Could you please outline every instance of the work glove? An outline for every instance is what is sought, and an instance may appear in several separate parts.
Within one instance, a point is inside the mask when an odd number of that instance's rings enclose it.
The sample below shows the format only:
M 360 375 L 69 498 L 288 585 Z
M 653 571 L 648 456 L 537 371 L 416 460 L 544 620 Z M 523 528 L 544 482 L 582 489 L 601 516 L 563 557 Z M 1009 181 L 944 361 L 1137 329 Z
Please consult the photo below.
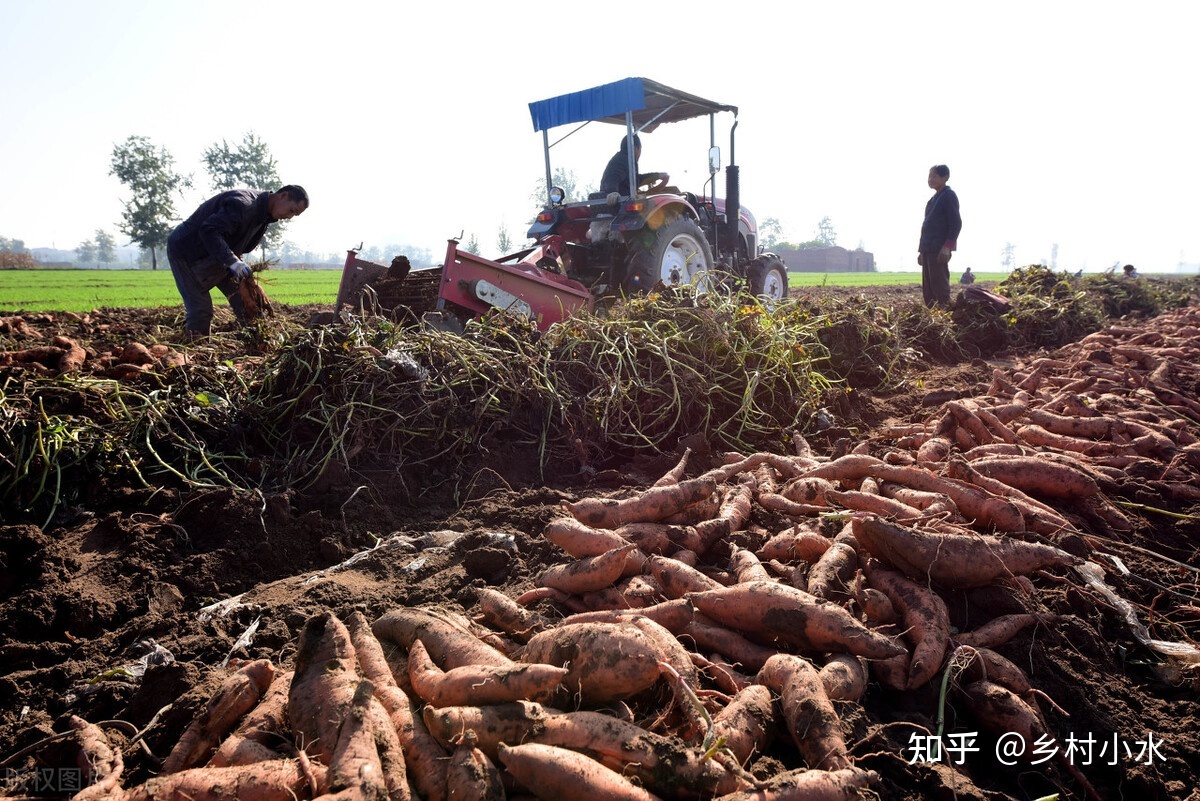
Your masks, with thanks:
M 235 282 L 239 283 L 243 280 L 251 276 L 252 270 L 250 266 L 240 260 L 230 265 L 229 270 Z

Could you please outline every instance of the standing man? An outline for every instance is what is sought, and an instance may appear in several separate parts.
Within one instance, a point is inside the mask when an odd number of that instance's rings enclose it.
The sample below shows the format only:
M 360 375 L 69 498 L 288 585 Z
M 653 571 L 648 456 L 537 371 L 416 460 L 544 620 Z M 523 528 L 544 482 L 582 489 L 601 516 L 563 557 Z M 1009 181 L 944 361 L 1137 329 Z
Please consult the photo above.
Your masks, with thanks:
M 209 335 L 213 316 L 213 306 L 210 292 L 215 287 L 222 291 L 239 321 L 243 319 L 242 301 L 236 290 L 240 281 L 251 275 L 251 268 L 242 261 L 242 256 L 257 247 L 271 223 L 296 217 L 308 208 L 309 200 L 304 188 L 288 184 L 274 193 L 240 189 L 223 192 L 202 203 L 191 216 L 174 229 L 168 239 L 167 256 L 186 311 L 185 332 L 192 337 Z
M 922 268 L 922 288 L 924 304 L 928 307 L 936 305 L 948 308 L 950 304 L 950 290 L 948 265 L 962 226 L 957 195 L 947 184 L 950 172 L 947 165 L 936 165 L 929 170 L 928 186 L 936 192 L 926 205 L 920 238 L 918 261 Z

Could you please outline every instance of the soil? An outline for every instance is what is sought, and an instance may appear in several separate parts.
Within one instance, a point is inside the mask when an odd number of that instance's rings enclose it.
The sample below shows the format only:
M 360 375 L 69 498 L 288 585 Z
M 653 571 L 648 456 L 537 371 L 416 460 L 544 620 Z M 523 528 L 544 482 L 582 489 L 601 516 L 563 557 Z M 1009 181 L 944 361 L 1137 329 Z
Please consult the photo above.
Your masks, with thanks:
M 433 603 L 473 610 L 475 587 L 494 586 L 514 595 L 532 587 L 537 572 L 566 558 L 540 535 L 564 501 L 648 485 L 673 464 L 677 454 L 588 476 L 564 475 L 537 482 L 524 481 L 523 454 L 506 454 L 481 468 L 457 499 L 448 490 L 410 499 L 405 493 L 332 485 L 319 498 L 287 492 L 264 497 L 220 489 L 186 491 L 102 485 L 68 520 L 44 530 L 32 522 L 0 526 L 0 756 L 11 790 L 25 789 L 36 763 L 22 753 L 60 729 L 68 713 L 93 721 L 125 721 L 132 726 L 108 728 L 114 744 L 127 744 L 133 731 L 144 731 L 143 744 L 126 750 L 125 786 L 147 779 L 211 695 L 230 657 L 291 663 L 301 627 L 314 613 L 363 611 L 371 619 L 393 608 Z M 968 630 L 982 617 L 1027 611 L 1058 613 L 1060 624 L 1026 629 L 996 650 L 1021 665 L 1046 699 L 1042 705 L 1052 728 L 1060 737 L 1095 738 L 1095 756 L 1083 771 L 1102 798 L 1177 799 L 1200 797 L 1200 707 L 1195 680 L 1171 683 L 1112 607 L 1062 575 L 1035 575 L 1033 596 L 1003 584 L 955 593 L 949 606 L 953 625 Z M 858 763 L 880 774 L 879 797 L 897 799 L 1033 799 L 1059 792 L 1066 798 L 1084 798 L 1081 786 L 1056 758 L 1008 768 L 991 755 L 997 738 L 983 730 L 953 693 L 942 702 L 936 682 L 901 694 L 872 683 L 861 704 L 838 702 L 844 728 Z M 1143 514 L 1126 546 L 1112 548 L 1128 572 L 1109 569 L 1106 579 L 1146 623 L 1163 623 L 1154 610 L 1170 605 L 1175 626 L 1154 627 L 1156 635 L 1184 641 L 1197 632 L 1196 585 L 1199 508 L 1194 505 L 1175 516 Z M 945 399 L 983 394 L 994 368 L 1007 369 L 1013 362 L 978 362 L 930 368 L 888 395 L 858 393 L 832 429 L 811 444 L 827 455 L 866 439 L 885 424 L 927 420 Z M 191 346 L 177 335 L 179 311 L 104 310 L 83 316 L 26 317 L 42 335 L 66 334 L 96 351 L 133 341 L 162 343 L 186 353 Z M 954 766 L 914 758 L 913 744 L 937 729 L 943 710 L 947 733 L 978 732 L 979 751 Z M 762 776 L 802 766 L 786 742 L 759 758 L 750 769 Z M 919 300 L 919 287 L 884 287 L 861 290 L 813 290 L 870 296 L 880 304 Z M 235 340 L 215 338 L 212 345 L 224 359 L 250 357 Z M 768 531 L 778 521 L 756 508 L 751 526 Z M 317 308 L 285 307 L 275 312 L 304 319 Z M 1150 737 L 1159 752 L 1139 753 Z M 1167 507 L 1161 499 L 1146 497 L 1145 506 Z

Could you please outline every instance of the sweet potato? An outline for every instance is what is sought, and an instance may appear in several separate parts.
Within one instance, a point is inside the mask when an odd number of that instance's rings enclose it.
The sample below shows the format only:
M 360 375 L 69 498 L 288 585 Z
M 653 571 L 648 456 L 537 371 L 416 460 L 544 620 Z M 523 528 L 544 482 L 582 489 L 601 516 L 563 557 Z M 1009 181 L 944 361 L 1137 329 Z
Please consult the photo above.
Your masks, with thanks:
M 934 474 L 920 467 L 881 464 L 870 469 L 869 474 L 879 479 L 893 481 L 917 489 L 945 494 L 952 500 L 963 515 L 981 526 L 992 527 L 1002 531 L 1024 531 L 1024 521 L 1019 511 L 1011 502 L 968 484 Z
M 346 798 L 379 799 L 386 797 L 391 801 L 408 801 L 411 797 L 406 775 L 404 759 L 397 736 L 382 705 L 374 696 L 374 685 L 368 680 L 362 680 L 357 686 L 346 714 L 338 729 L 338 738 L 333 750 L 326 778 L 329 793 L 345 793 Z
M 1053 498 L 1080 499 L 1093 497 L 1099 494 L 1099 488 L 1093 478 L 1084 471 L 1059 462 L 1050 461 L 1036 457 L 994 457 L 975 460 L 969 465 L 982 475 L 995 479 L 1032 495 Z
M 598 556 L 614 549 L 628 545 L 629 541 L 613 530 L 594 528 L 568 516 L 554 519 L 547 523 L 542 535 L 549 541 L 556 545 L 575 558 Z
M 954 638 L 957 643 L 978 648 L 996 648 L 1011 640 L 1017 633 L 1030 626 L 1037 624 L 1048 624 L 1058 621 L 1058 615 L 1030 613 L 1015 613 L 999 616 L 972 630 L 957 634 Z
M 883 685 L 898 692 L 905 692 L 909 681 L 911 652 L 902 646 L 902 653 L 888 659 L 871 661 L 869 665 L 870 674 Z M 876 631 L 882 636 L 886 636 L 898 644 L 902 643 L 902 630 L 899 624 L 885 624 L 876 627 Z
M 835 770 L 850 767 L 851 763 L 837 713 L 827 695 L 817 669 L 805 658 L 787 654 L 778 654 L 770 659 L 759 672 L 757 681 L 780 695 L 780 705 L 792 739 L 809 767 L 824 770 Z
M 597 622 L 614 623 L 629 622 L 635 614 L 647 617 L 673 633 L 678 634 L 686 629 L 695 617 L 695 611 L 690 601 L 682 597 L 635 609 L 600 610 L 575 614 L 564 618 L 560 623 L 567 624 Z
M 737 665 L 756 672 L 777 650 L 752 642 L 737 632 L 715 623 L 702 615 L 691 622 L 680 634 L 681 641 L 694 644 L 696 648 L 706 653 L 716 652 Z
M 867 668 L 861 657 L 845 654 L 836 654 L 831 656 L 819 670 L 819 676 L 826 693 L 830 700 L 860 701 L 866 690 L 867 684 Z
M 817 476 L 808 476 L 793 479 L 785 484 L 778 493 L 785 498 L 798 504 L 826 505 L 825 498 L 826 493 L 837 488 L 827 479 Z
M 543 799 L 555 799 L 570 798 L 576 801 L 657 801 L 658 797 L 633 783 L 619 773 L 580 753 L 555 746 L 531 743 L 517 746 L 498 745 L 499 760 L 518 783 Z
M 887 569 L 874 560 L 864 562 L 864 572 L 871 585 L 885 593 L 902 617 L 906 628 L 905 637 L 912 645 L 908 679 L 905 689 L 912 690 L 924 685 L 940 670 L 946 655 L 950 634 L 950 623 L 947 607 L 941 597 L 927 587 L 910 580 L 899 572 Z
M 257 705 L 274 678 L 275 670 L 269 660 L 256 660 L 246 664 L 227 678 L 218 691 L 210 700 L 205 709 L 189 726 L 163 763 L 161 774 L 171 774 L 207 762 L 222 739 L 234 729 L 241 717 Z
M 787 563 L 793 562 L 799 559 L 813 564 L 832 544 L 832 540 L 816 531 L 796 525 L 792 529 L 777 533 L 768 540 L 757 553 L 762 561 L 777 560 Z
M 853 520 L 854 534 L 861 548 L 915 580 L 932 582 L 942 587 L 965 588 L 984 586 L 1004 576 L 1026 574 L 1046 567 L 1066 567 L 1079 563 L 1078 559 L 1066 552 L 1052 546 L 978 534 L 948 534 L 920 531 L 888 522 L 870 514 Z
M 632 624 L 583 623 L 559 626 L 533 636 L 522 650 L 521 661 L 568 667 L 568 672 L 562 681 L 563 687 L 585 705 L 596 705 L 633 696 L 653 685 L 660 677 L 659 661 L 665 656 L 654 638 Z
M 293 675 L 290 670 L 276 676 L 257 706 L 250 711 L 235 730 L 221 744 L 207 764 L 211 767 L 221 767 L 247 764 L 281 757 L 273 747 L 287 730 L 286 703 Z
M 509 596 L 491 587 L 481 587 L 476 589 L 476 595 L 483 618 L 486 622 L 523 642 L 531 635 L 547 628 L 552 624 L 541 615 L 524 608 Z
M 677 739 L 658 735 L 630 722 L 597 712 L 577 711 L 548 716 L 524 738 L 510 741 L 542 744 L 587 754 L 608 768 L 635 779 L 652 791 L 676 798 L 710 797 L 740 790 L 748 786 L 739 771 L 729 769 L 719 760 L 705 757 L 702 750 L 682 747 Z M 767 691 L 769 709 L 771 694 Z
M 497 649 L 482 642 L 472 633 L 445 614 L 428 609 L 400 608 L 385 613 L 372 624 L 372 631 L 378 638 L 391 640 L 407 650 L 417 638 L 421 640 L 436 664 L 446 670 L 470 664 L 509 665 L 513 660 Z
M 332 613 L 327 612 L 310 617 L 302 628 L 298 642 L 293 679 L 289 689 L 287 711 L 291 730 L 308 752 L 328 766 L 338 739 L 338 733 L 354 699 L 359 681 L 355 649 L 346 626 Z
M 808 593 L 777 582 L 750 582 L 687 595 L 699 612 L 720 623 L 753 637 L 764 637 L 781 641 L 803 649 L 852 653 L 870 658 L 884 659 L 898 654 L 902 649 L 857 621 L 844 609 L 834 604 L 817 599 Z
M 563 503 L 566 511 L 582 523 L 599 528 L 615 529 L 629 522 L 656 522 L 710 496 L 715 490 L 718 482 L 711 478 L 698 477 L 667 486 L 653 487 L 625 500 L 586 498 L 574 503 Z
M 841 603 L 849 599 L 848 583 L 853 577 L 858 568 L 859 560 L 855 545 L 852 540 L 839 535 L 832 544 L 810 568 L 807 578 L 807 591 L 819 599 Z
M 749 550 L 735 546 L 733 553 L 730 558 L 730 569 L 736 576 L 738 582 L 762 580 L 768 580 L 772 578 L 755 553 Z
M 375 636 L 370 624 L 362 613 L 355 611 L 347 619 L 347 628 L 351 636 L 358 664 L 364 676 L 372 681 L 375 693 L 387 714 L 402 749 L 406 774 L 421 796 L 428 801 L 445 801 L 447 795 L 445 763 L 446 751 L 430 735 L 420 717 L 414 710 L 415 701 L 409 698 L 407 691 L 401 688 L 397 675 L 402 676 L 407 686 L 407 662 L 402 660 L 397 669 L 393 669 L 386 656 L 383 646 Z
M 647 561 L 647 566 L 652 574 L 662 587 L 667 597 L 671 599 L 683 598 L 687 593 L 720 588 L 722 585 L 699 570 L 670 557 L 652 556 Z
M 120 793 L 120 782 L 124 767 L 121 751 L 112 747 L 102 729 L 78 716 L 70 714 L 67 725 L 74 731 L 79 747 L 76 757 L 76 764 L 79 769 L 84 788 L 73 797 L 82 801 L 94 801 Z
M 64 352 L 57 364 L 57 368 L 60 373 L 73 372 L 81 370 L 87 357 L 87 351 L 75 341 L 63 336 L 57 336 L 54 340 L 55 345 L 63 348 Z
M 152 778 L 140 785 L 127 789 L 121 797 L 121 801 L 163 801 L 178 799 L 193 801 L 227 801 L 232 798 L 251 799 L 258 801 L 294 801 L 299 796 L 311 794 L 315 777 L 319 786 L 325 783 L 325 768 L 304 759 L 281 759 L 252 764 L 217 768 L 206 767 L 194 768 Z
M 869 455 L 851 453 L 804 471 L 801 477 L 808 478 L 814 477 L 826 479 L 830 481 L 841 481 L 844 485 L 851 484 L 856 484 L 864 477 L 869 474 L 871 469 L 884 463 L 879 459 Z
M 579 594 L 597 591 L 613 585 L 625 572 L 627 562 L 632 561 L 637 565 L 640 573 L 640 563 L 646 559 L 630 542 L 597 556 L 584 557 L 568 563 L 549 567 L 542 571 L 535 579 L 537 584 L 573 594 Z
M 676 465 L 673 467 L 655 482 L 653 486 L 665 486 L 676 485 L 682 480 L 685 473 L 688 460 L 692 452 L 691 447 L 685 447 L 684 451 Z
M 753 492 L 748 485 L 739 485 L 728 490 L 724 496 L 716 517 L 696 524 L 695 529 L 701 543 L 694 549 L 699 553 L 706 553 L 716 542 L 726 539 L 731 533 L 744 527 L 752 510 Z
M 534 702 L 519 701 L 511 703 L 483 706 L 464 706 L 439 708 L 425 707 L 422 714 L 423 723 L 430 735 L 442 746 L 452 750 L 463 732 L 472 731 L 479 737 L 476 746 L 493 760 L 497 758 L 497 747 L 501 742 L 512 743 L 524 742 L 533 732 L 543 729 L 546 719 L 561 712 Z
M 767 510 L 779 513 L 794 519 L 801 519 L 811 517 L 828 511 L 829 507 L 821 505 L 798 503 L 779 494 L 771 493 L 762 493 L 757 496 L 758 503 Z
M 495 765 L 476 745 L 478 738 L 473 731 L 465 731 L 451 756 L 447 771 L 448 798 L 454 801 L 504 801 L 506 796 L 499 772 Z
M 436 707 L 505 703 L 518 700 L 542 700 L 552 694 L 569 672 L 565 669 L 547 664 L 513 664 L 504 666 L 464 665 L 444 672 L 432 662 L 421 640 L 415 640 L 409 652 L 409 666 L 410 680 L 415 691 L 422 700 Z
M 723 796 L 720 801 L 847 801 L 871 796 L 861 792 L 880 782 L 880 776 L 873 771 L 852 767 L 833 771 L 813 770 L 797 770 L 774 777 L 763 787 Z
M 671 550 L 677 538 L 686 538 L 685 532 L 686 526 L 682 527 L 665 523 L 652 523 L 637 522 L 625 524 L 614 531 L 627 542 L 635 544 L 641 552 L 650 555 L 667 553 Z
M 995 494 L 1004 496 L 1017 505 L 1029 529 L 1038 533 L 1047 534 L 1073 530 L 1074 526 L 1055 510 L 1043 503 L 1027 495 L 1022 491 L 1003 482 L 980 473 L 965 459 L 955 458 L 947 462 L 946 471 L 947 476 L 974 483 Z
M 713 736 L 717 739 L 724 739 L 724 747 L 729 749 L 740 764 L 744 765 L 755 755 L 764 752 L 771 742 L 777 724 L 773 699 L 769 688 L 755 682 L 739 692 L 713 719 Z

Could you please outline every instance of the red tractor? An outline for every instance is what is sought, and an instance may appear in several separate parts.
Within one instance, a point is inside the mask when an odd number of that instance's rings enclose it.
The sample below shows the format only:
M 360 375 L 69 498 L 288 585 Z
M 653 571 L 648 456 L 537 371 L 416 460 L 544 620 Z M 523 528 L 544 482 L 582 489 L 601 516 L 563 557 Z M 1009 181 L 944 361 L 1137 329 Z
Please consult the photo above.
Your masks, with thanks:
M 649 290 L 660 282 L 667 286 L 695 285 L 703 290 L 735 284 L 771 301 L 787 296 L 787 270 L 776 254 L 759 252 L 757 222 L 739 202 L 738 167 L 726 168 L 726 198 L 715 197 L 715 177 L 720 169 L 720 151 L 715 142 L 715 115 L 730 111 L 735 119 L 730 131 L 731 151 L 738 109 L 683 93 L 647 79 L 631 78 L 533 103 L 529 105 L 535 130 L 543 132 L 548 201 L 527 233 L 533 246 L 494 261 L 458 249 L 458 241 L 450 240 L 441 269 L 408 272 L 406 260 L 389 268 L 359 259 L 355 251 L 348 252 L 336 312 L 345 304 L 364 305 L 364 298 L 402 298 L 406 310 L 420 317 L 429 305 L 437 305 L 437 323 L 458 329 L 469 318 L 496 308 L 526 316 L 542 330 L 578 309 L 593 309 L 597 300 Z M 682 192 L 662 180 L 655 185 L 631 187 L 631 194 L 607 193 L 568 203 L 561 188 L 552 186 L 548 130 L 563 125 L 594 122 L 622 124 L 631 143 L 636 133 L 653 131 L 660 125 L 705 116 L 710 118 L 708 193 Z M 629 175 L 637 175 L 632 146 L 628 153 Z M 403 290 L 393 291 L 400 280 L 406 283 Z
M 644 78 L 628 78 L 621 81 L 529 104 L 535 130 L 543 132 L 549 201 L 527 233 L 545 253 L 538 263 L 543 268 L 560 271 L 591 288 L 593 293 L 645 291 L 660 281 L 669 287 L 695 283 L 705 287 L 740 280 L 752 293 L 775 301 L 787 295 L 787 270 L 777 255 L 759 252 L 758 227 L 752 214 L 740 205 L 738 166 L 727 167 L 725 198 L 715 197 L 715 177 L 720 169 L 720 151 L 715 142 L 715 116 L 725 111 L 734 115 L 730 133 L 731 152 L 738 108 L 698 98 Z M 654 131 L 658 126 L 704 116 L 710 118 L 708 193 L 682 192 L 664 180 L 631 188 L 631 194 L 595 193 L 585 200 L 564 203 L 563 189 L 552 186 L 548 130 L 563 125 L 592 122 L 617 124 L 625 128 L 629 176 L 638 174 L 632 145 L 638 133 Z

